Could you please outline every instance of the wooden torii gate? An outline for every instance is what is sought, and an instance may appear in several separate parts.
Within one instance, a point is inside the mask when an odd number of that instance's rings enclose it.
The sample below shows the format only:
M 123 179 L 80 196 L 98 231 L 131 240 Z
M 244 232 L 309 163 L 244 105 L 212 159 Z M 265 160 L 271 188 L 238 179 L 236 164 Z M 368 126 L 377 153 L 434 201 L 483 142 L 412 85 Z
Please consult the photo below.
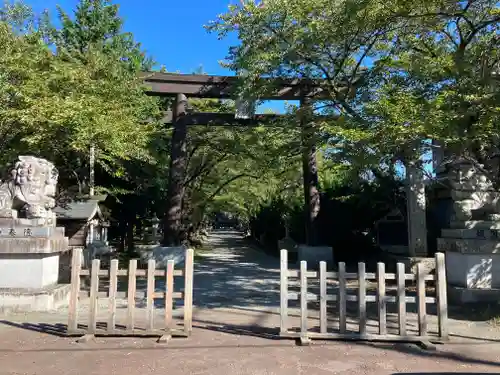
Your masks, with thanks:
M 175 97 L 172 111 L 167 114 L 166 122 L 171 122 L 174 128 L 171 143 L 171 155 L 166 214 L 166 219 L 164 223 L 164 244 L 170 246 L 179 245 L 181 229 L 181 206 L 184 193 L 184 180 L 187 163 L 187 126 L 194 125 L 233 126 L 256 126 L 260 124 L 270 124 L 281 115 L 254 115 L 250 118 L 236 118 L 234 113 L 188 113 L 187 106 L 187 97 L 221 99 L 232 99 L 236 98 L 237 77 L 223 76 L 177 74 L 157 72 L 146 72 L 141 75 L 148 88 L 147 95 Z M 314 221 L 319 212 L 320 202 L 316 161 L 316 149 L 314 141 L 310 135 L 314 132 L 314 128 L 308 118 L 304 117 L 301 121 L 302 131 L 302 142 L 303 178 L 305 203 L 304 210 L 306 217 L 306 241 L 308 245 L 317 245 L 318 238 L 315 228 Z M 320 80 L 276 79 L 268 79 L 262 78 L 263 82 L 273 88 L 259 100 L 299 100 L 302 107 L 311 105 L 311 101 L 329 98 L 328 92 L 322 88 L 324 82 Z M 350 94 L 355 90 L 355 82 L 346 82 L 341 91 Z

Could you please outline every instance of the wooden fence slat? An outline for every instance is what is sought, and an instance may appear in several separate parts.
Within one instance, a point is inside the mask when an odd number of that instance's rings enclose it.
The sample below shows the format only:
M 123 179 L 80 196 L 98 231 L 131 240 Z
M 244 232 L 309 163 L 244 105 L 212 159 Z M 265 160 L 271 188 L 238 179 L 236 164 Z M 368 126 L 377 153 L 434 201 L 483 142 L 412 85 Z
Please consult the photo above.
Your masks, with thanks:
M 307 339 L 308 323 L 308 319 L 307 292 L 308 288 L 307 273 L 307 261 L 301 261 L 300 264 L 300 332 L 301 338 Z
M 357 280 L 358 276 L 357 272 L 353 273 L 345 272 L 345 280 Z M 293 278 L 299 278 L 299 270 L 288 270 L 288 277 Z M 325 276 L 329 279 L 338 279 L 338 272 L 329 271 Z M 376 280 L 377 278 L 376 273 L 370 272 L 366 272 L 366 280 Z M 396 280 L 397 278 L 395 273 L 385 273 L 385 280 Z M 408 281 L 416 281 L 417 279 L 416 275 L 407 273 L 404 278 Z M 307 274 L 309 278 L 314 278 L 318 277 L 318 272 L 309 270 Z M 424 277 L 426 281 L 433 281 L 437 278 L 432 274 L 428 274 Z
M 437 283 L 436 288 L 437 293 L 438 323 L 438 333 L 441 339 L 448 339 L 449 334 L 448 327 L 448 319 L 447 296 L 447 292 L 445 264 L 445 253 L 435 253 Z
M 378 262 L 377 265 L 377 297 L 379 329 L 379 335 L 387 335 L 387 317 L 386 312 L 387 308 L 385 288 L 385 263 Z
M 321 261 L 319 264 L 320 268 L 319 267 L 320 283 L 320 333 L 327 333 L 327 282 L 326 275 L 327 265 L 325 261 Z
M 88 331 L 89 334 L 95 334 L 97 326 L 97 312 L 99 280 L 100 260 L 95 258 L 92 262 L 91 275 L 90 298 L 89 316 Z
M 127 330 L 133 330 L 135 323 L 135 304 L 136 284 L 136 280 L 137 260 L 133 259 L 129 261 L 128 280 L 128 294 L 127 299 L 128 297 L 127 312 Z
M 288 331 L 288 250 L 282 248 L 280 251 L 280 333 L 284 333 Z
M 186 249 L 185 270 L 185 277 L 184 304 L 184 329 L 186 334 L 190 334 L 192 330 L 193 301 L 193 285 L 194 263 L 194 249 Z
M 109 315 L 108 319 L 107 328 L 108 332 L 114 331 L 116 323 L 116 298 L 118 278 L 117 274 L 118 268 L 118 259 L 113 259 L 110 263 L 109 288 Z
M 76 248 L 72 250 L 71 275 L 71 285 L 69 306 L 68 321 L 68 332 L 75 332 L 78 327 L 78 303 L 80 288 L 80 277 L 82 258 L 82 249 Z
M 406 293 L 405 276 L 404 278 L 405 272 L 405 267 L 404 263 L 397 263 L 397 295 L 398 311 L 399 333 L 402 336 L 406 336 L 406 298 L 405 300 Z
M 418 317 L 419 335 L 424 337 L 427 333 L 427 328 L 426 305 L 426 300 L 425 277 L 425 270 L 424 266 L 421 262 L 417 264 L 417 277 L 418 277 L 417 281 Z
M 358 299 L 359 321 L 359 332 L 362 336 L 366 334 L 367 315 L 366 314 L 366 282 L 365 275 L 366 271 L 364 262 L 358 262 Z
M 347 323 L 346 318 L 346 282 L 345 275 L 346 271 L 344 262 L 338 262 L 338 273 L 339 291 L 338 289 L 339 297 L 339 333 L 346 333 L 346 327 Z
M 168 260 L 167 265 L 165 285 L 166 285 L 165 302 L 165 328 L 168 332 L 172 327 L 173 313 L 173 304 L 174 282 L 174 260 Z
M 147 280 L 147 302 L 146 306 L 147 324 L 148 330 L 154 330 L 154 304 L 155 282 L 155 274 L 154 272 L 156 267 L 156 263 L 155 259 L 148 259 Z

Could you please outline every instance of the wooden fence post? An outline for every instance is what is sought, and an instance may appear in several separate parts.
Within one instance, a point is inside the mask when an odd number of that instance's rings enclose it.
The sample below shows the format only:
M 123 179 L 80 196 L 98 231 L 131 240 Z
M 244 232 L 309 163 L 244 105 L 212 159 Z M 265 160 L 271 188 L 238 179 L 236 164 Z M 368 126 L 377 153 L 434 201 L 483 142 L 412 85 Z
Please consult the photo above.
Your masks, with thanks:
M 186 334 L 190 334 L 192 330 L 193 301 L 193 287 L 194 265 L 194 253 L 193 249 L 187 249 L 186 252 L 185 269 L 184 308 L 184 329 Z
M 73 333 L 77 331 L 78 325 L 78 304 L 80 288 L 80 277 L 82 258 L 82 249 L 76 248 L 72 250 L 71 275 L 71 285 L 69 306 L 68 323 L 68 333 Z
M 128 300 L 127 305 L 127 330 L 133 331 L 135 327 L 135 305 L 136 283 L 137 259 L 133 259 L 129 261 L 128 278 L 128 291 L 127 296 Z
M 327 333 L 328 328 L 327 319 L 327 280 L 326 275 L 327 269 L 327 265 L 325 261 L 321 261 L 319 264 L 320 266 L 319 270 L 320 292 L 320 333 Z
M 399 336 L 406 336 L 407 331 L 406 330 L 406 284 L 405 267 L 404 263 L 397 263 L 397 275 L 396 273 L 397 281 L 397 298 L 398 310 L 399 332 Z
M 147 278 L 147 294 L 146 301 L 147 303 L 146 308 L 146 312 L 148 323 L 148 330 L 154 330 L 154 305 L 155 283 L 155 277 L 156 263 L 155 259 L 148 259 Z
M 118 259 L 113 259 L 110 264 L 109 297 L 109 316 L 107 325 L 107 329 L 110 333 L 114 331 L 116 323 L 116 299 L 118 280 Z
M 346 268 L 344 262 L 338 262 L 338 280 L 339 284 L 338 296 L 339 318 L 339 332 L 342 334 L 346 332 L 347 327 L 347 322 L 346 317 L 347 313 L 346 298 Z
M 94 259 L 92 262 L 91 274 L 90 299 L 89 317 L 88 330 L 88 334 L 92 335 L 96 333 L 97 325 L 98 296 L 99 283 L 100 259 Z
M 417 295 L 418 311 L 418 317 L 419 335 L 424 337 L 427 333 L 426 300 L 425 277 L 425 270 L 424 266 L 421 262 L 417 264 L 417 289 L 418 297 Z
M 441 339 L 446 340 L 449 338 L 448 325 L 448 318 L 447 295 L 447 287 L 445 265 L 445 253 L 435 253 L 436 269 L 436 289 L 438 313 L 438 333 Z
M 302 345 L 306 345 L 309 343 L 308 332 L 308 294 L 307 265 L 307 261 L 301 261 L 300 264 L 300 323 L 300 341 Z
M 280 333 L 285 334 L 288 330 L 288 267 L 288 250 L 282 248 L 280 251 Z
M 366 271 L 364 262 L 358 262 L 358 300 L 359 322 L 359 334 L 362 336 L 366 335 L 366 326 L 367 322 L 366 307 Z
M 387 305 L 385 287 L 385 263 L 378 262 L 377 267 L 377 301 L 378 309 L 379 331 L 379 335 L 387 335 L 387 322 L 386 309 Z

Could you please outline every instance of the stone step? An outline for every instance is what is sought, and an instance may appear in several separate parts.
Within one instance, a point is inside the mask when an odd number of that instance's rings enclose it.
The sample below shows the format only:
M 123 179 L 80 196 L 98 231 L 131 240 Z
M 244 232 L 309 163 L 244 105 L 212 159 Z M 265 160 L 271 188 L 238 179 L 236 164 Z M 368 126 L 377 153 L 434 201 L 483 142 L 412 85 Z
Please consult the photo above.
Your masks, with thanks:
M 456 252 L 466 254 L 482 253 L 486 254 L 499 253 L 500 251 L 500 240 L 478 239 L 479 238 L 471 239 L 443 238 L 437 238 L 437 250 L 440 252 Z
M 476 220 L 473 220 L 469 221 L 451 221 L 449 226 L 453 229 L 485 229 L 500 230 L 500 221 L 494 221 Z
M 485 239 L 496 240 L 500 239 L 500 229 L 443 229 L 441 232 L 441 237 L 445 238 L 466 239 Z

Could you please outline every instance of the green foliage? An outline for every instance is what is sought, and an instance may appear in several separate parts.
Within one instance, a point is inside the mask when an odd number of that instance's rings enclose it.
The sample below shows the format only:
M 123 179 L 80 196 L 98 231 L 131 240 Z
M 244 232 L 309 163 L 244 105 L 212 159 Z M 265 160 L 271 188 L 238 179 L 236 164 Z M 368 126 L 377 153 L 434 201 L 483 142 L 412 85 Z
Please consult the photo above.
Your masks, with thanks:
M 428 139 L 438 140 L 457 154 L 466 154 L 479 159 L 490 156 L 498 146 L 499 102 L 498 82 L 491 75 L 499 66 L 500 41 L 498 37 L 500 18 L 498 3 L 492 0 L 459 2 L 446 0 L 410 2 L 403 0 L 386 3 L 370 0 L 296 0 L 270 0 L 259 4 L 249 1 L 233 6 L 208 27 L 223 37 L 230 32 L 237 32 L 241 45 L 232 48 L 227 64 L 232 69 L 245 72 L 244 90 L 256 95 L 269 89 L 259 84 L 259 76 L 321 78 L 329 98 L 322 104 L 324 113 L 341 114 L 340 121 L 318 124 L 330 136 L 329 145 L 337 149 L 336 158 L 366 166 L 378 166 L 381 162 L 390 164 L 397 160 L 405 162 L 416 159 L 431 148 Z M 356 95 L 352 95 L 352 86 L 358 87 Z M 361 72 L 363 81 L 354 82 Z

